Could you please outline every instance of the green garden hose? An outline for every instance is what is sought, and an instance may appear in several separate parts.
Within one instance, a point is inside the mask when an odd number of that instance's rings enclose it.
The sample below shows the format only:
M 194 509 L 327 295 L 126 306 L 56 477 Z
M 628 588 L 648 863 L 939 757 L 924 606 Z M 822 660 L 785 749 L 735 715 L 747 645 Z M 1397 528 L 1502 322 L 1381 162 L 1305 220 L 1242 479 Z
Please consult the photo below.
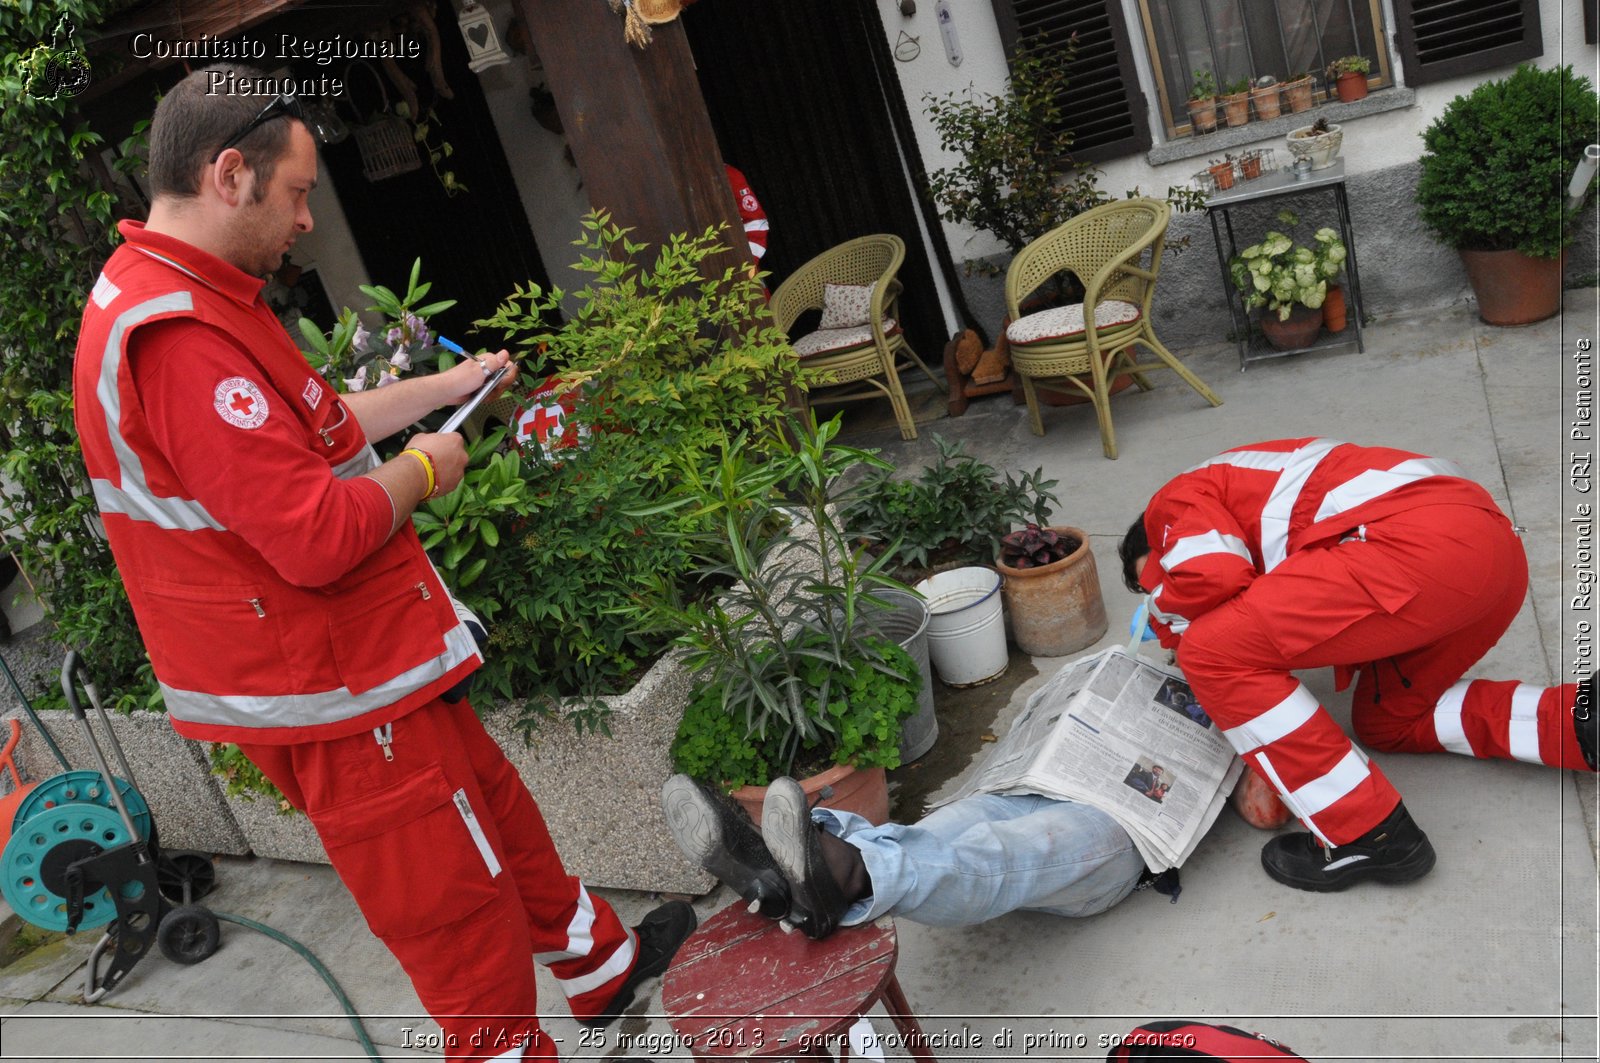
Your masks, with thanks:
M 214 912 L 217 920 L 232 923 L 259 932 L 285 945 L 297 953 L 308 962 L 334 994 L 347 1016 L 361 1045 L 371 1059 L 384 1063 L 351 1002 L 331 973 L 310 950 L 296 940 L 269 926 L 246 918 L 226 913 Z

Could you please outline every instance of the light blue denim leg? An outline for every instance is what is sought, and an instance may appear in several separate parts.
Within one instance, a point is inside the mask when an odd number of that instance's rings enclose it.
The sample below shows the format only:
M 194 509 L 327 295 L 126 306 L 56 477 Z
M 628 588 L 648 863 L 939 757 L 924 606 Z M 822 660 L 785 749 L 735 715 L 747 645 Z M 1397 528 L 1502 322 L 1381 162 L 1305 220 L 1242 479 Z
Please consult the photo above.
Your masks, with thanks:
M 1036 796 L 980 795 L 938 809 L 914 825 L 888 824 L 873 826 L 856 814 L 821 808 L 811 810 L 814 820 L 861 851 L 874 893 L 850 906 L 841 922 L 852 926 L 888 913 L 933 926 L 973 925 L 1021 908 L 1072 916 L 1092 915 L 1110 908 L 1131 893 L 1145 867 L 1129 836 L 1110 816 L 1088 805 Z

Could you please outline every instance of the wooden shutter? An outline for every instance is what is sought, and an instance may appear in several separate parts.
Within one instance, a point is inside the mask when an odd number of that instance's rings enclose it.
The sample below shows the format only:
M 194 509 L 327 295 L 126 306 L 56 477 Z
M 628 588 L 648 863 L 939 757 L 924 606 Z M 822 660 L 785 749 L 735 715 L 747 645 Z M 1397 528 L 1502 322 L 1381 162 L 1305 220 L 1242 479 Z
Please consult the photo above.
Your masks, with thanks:
M 1151 141 L 1146 115 L 1147 105 L 1138 83 L 1125 21 L 1118 0 L 991 0 L 1007 53 L 1012 59 L 1030 48 L 1053 51 L 1065 48 L 1067 40 L 1076 32 L 1078 41 L 1077 58 L 1068 70 L 1068 85 L 1060 101 L 1065 126 L 1074 133 L 1073 157 L 1090 161 L 1119 157 L 1149 148 Z
M 1417 85 L 1508 65 L 1543 54 L 1543 44 L 1537 0 L 1394 0 L 1397 42 L 1405 65 L 1407 83 Z

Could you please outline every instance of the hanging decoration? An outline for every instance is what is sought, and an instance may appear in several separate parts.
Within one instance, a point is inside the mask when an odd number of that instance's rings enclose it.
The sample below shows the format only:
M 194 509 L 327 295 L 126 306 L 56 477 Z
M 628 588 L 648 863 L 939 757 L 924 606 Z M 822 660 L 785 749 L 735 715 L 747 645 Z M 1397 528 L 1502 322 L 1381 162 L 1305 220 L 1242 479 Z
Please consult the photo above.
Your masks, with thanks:
M 478 5 L 475 0 L 465 0 L 459 19 L 460 28 L 468 50 L 469 69 L 475 73 L 494 66 L 509 62 L 509 57 L 502 47 L 491 16 L 488 11 Z
M 652 40 L 650 25 L 666 23 L 676 19 L 682 10 L 694 0 L 607 0 L 612 11 L 624 15 L 625 21 L 624 39 L 630 44 L 642 49 Z

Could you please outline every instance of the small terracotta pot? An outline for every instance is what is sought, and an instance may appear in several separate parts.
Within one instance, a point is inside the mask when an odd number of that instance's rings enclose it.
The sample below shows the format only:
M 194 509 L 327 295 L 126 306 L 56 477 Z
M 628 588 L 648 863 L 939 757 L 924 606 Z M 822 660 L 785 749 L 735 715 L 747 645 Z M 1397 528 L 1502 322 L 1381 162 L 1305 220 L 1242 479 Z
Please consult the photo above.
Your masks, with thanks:
M 1217 185 L 1219 191 L 1225 191 L 1231 189 L 1235 183 L 1233 165 L 1229 163 L 1221 163 L 1208 168 L 1208 172 L 1211 174 Z
M 1289 108 L 1292 113 L 1298 113 L 1308 110 L 1314 105 L 1313 92 L 1313 79 L 1308 76 L 1284 86 Z
M 1258 118 L 1262 120 L 1274 119 L 1280 116 L 1281 110 L 1281 87 L 1275 84 L 1269 86 L 1256 88 L 1251 90 L 1251 101 Z
M 1198 100 L 1192 99 L 1186 102 L 1191 124 L 1194 133 L 1202 133 L 1214 131 L 1217 127 L 1218 122 L 1214 96 Z
M 1261 161 L 1259 156 L 1248 155 L 1240 160 L 1240 177 L 1245 180 L 1251 180 L 1261 176 Z
M 1367 75 L 1351 71 L 1339 73 L 1335 86 L 1338 97 L 1341 102 L 1354 102 L 1366 97 L 1368 93 Z
M 1277 311 L 1265 310 L 1260 320 L 1261 328 L 1269 343 L 1277 350 L 1292 350 L 1308 346 L 1320 332 L 1323 322 L 1321 310 L 1307 307 L 1297 303 L 1292 309 L 1288 319 L 1280 321 Z
M 1347 318 L 1346 303 L 1341 286 L 1330 284 L 1322 309 L 1323 313 L 1323 323 L 1330 333 L 1342 332 L 1347 326 Z
M 996 567 L 1003 577 L 1003 593 L 1014 640 L 1022 651 L 1033 656 L 1060 657 L 1097 642 L 1109 627 L 1097 571 L 1087 533 L 1075 527 L 1056 526 L 1049 529 L 1079 541 L 1079 548 L 1063 559 L 1035 568 L 1017 569 L 996 561 Z
M 1551 259 L 1532 258 L 1517 251 L 1477 251 L 1459 250 L 1478 304 L 1480 319 L 1490 325 L 1511 326 L 1529 324 L 1551 317 L 1561 310 L 1564 255 Z
M 853 765 L 837 765 L 823 772 L 798 781 L 806 795 L 808 806 L 819 804 L 823 807 L 855 812 L 877 826 L 888 821 L 889 803 L 885 770 L 882 766 L 858 771 Z M 766 786 L 744 786 L 732 791 L 731 795 L 749 815 L 756 826 L 760 826 L 763 806 L 767 790 Z M 833 787 L 833 796 L 819 802 L 814 799 L 825 786 Z
M 1227 121 L 1229 127 L 1244 126 L 1250 119 L 1250 93 L 1244 92 L 1221 97 Z

